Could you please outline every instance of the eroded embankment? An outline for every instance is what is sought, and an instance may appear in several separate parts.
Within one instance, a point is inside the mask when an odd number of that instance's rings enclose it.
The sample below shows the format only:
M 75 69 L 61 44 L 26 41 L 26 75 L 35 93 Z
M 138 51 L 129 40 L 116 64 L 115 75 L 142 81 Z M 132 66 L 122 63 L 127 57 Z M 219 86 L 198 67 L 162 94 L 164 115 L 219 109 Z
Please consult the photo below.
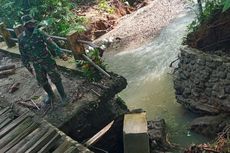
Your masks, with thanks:
M 181 49 L 180 62 L 177 69 L 176 76 L 174 80 L 174 86 L 176 90 L 176 95 L 177 101 L 190 110 L 196 113 L 204 115 L 213 115 L 209 117 L 204 117 L 194 120 L 191 124 L 191 129 L 199 133 L 201 133 L 207 136 L 215 136 L 217 133 L 222 131 L 225 126 L 229 125 L 230 121 L 229 115 L 230 111 L 230 90 L 230 59 L 227 57 L 222 57 L 215 55 L 207 54 L 201 51 L 194 49 L 185 47 Z
M 60 107 L 60 99 L 56 91 L 55 86 L 52 85 L 54 91 L 56 95 L 56 100 L 53 104 L 52 108 L 44 113 L 42 110 L 37 110 L 32 101 L 39 106 L 42 102 L 43 97 L 45 96 L 45 92 L 38 85 L 36 80 L 25 68 L 21 66 L 20 60 L 15 58 L 1 54 L 1 65 L 14 64 L 16 65 L 16 69 L 15 74 L 7 77 L 1 78 L 0 84 L 1 104 L 5 103 L 4 104 L 5 106 L 18 105 L 22 102 L 26 103 L 32 106 L 31 110 L 48 121 L 55 126 L 59 128 L 72 137 L 76 140 L 82 141 L 92 136 L 108 123 L 118 116 L 128 111 L 126 105 L 115 95 L 125 88 L 127 84 L 126 79 L 122 77 L 115 74 L 111 73 L 112 78 L 101 77 L 103 78 L 97 82 L 92 82 L 88 81 L 83 77 L 79 75 L 72 74 L 61 72 L 63 82 L 66 92 L 70 98 L 70 101 L 68 105 L 64 107 Z M 9 92 L 10 87 L 15 83 L 19 84 L 18 88 L 19 89 L 12 93 Z

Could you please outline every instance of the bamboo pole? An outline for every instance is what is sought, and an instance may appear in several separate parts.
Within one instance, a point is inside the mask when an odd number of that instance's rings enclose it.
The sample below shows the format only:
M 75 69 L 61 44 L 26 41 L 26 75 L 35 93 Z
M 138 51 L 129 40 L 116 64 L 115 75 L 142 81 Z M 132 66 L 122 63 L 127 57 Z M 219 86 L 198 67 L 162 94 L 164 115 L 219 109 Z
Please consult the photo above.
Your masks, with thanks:
M 12 122 L 12 123 L 5 127 L 0 131 L 0 139 L 10 132 L 11 130 L 17 126 L 27 118 L 31 115 L 28 114 L 28 112 L 26 112 L 23 114 Z
M 19 135 L 15 137 L 12 141 L 3 147 L 0 151 L 1 152 L 5 152 L 9 150 L 23 139 L 29 134 L 33 131 L 38 127 L 38 124 L 37 123 L 33 123 L 27 128 L 23 129 L 23 131 L 21 131 Z
M 111 76 L 104 70 L 92 61 L 89 57 L 84 54 L 82 54 L 83 58 L 89 62 L 91 64 L 98 70 L 109 78 L 111 78 Z
M 19 143 L 10 150 L 10 153 L 16 153 L 14 152 L 21 153 L 25 153 L 25 151 L 29 149 L 33 144 L 35 144 L 38 139 L 47 132 L 48 128 L 43 128 L 43 129 L 39 127 L 39 128 L 34 131 L 25 138 Z
M 11 131 L 6 135 L 2 138 L 1 139 L 0 144 L 0 148 L 3 148 L 5 146 L 10 142 L 16 137 L 20 134 L 27 128 L 32 124 L 32 119 L 30 118 L 25 119 L 21 124 L 20 124 Z M 0 152 L 2 152 L 1 149 Z
M 55 132 L 55 130 L 50 128 L 47 133 L 44 133 L 46 134 L 42 136 L 32 147 L 28 149 L 25 153 L 36 153 L 41 149 L 42 149 L 43 146 L 48 143 L 50 139 L 52 139 L 55 135 L 56 130 Z
M 0 66 L 0 71 L 12 69 L 15 69 L 16 67 L 16 65 L 15 64 L 12 64 L 8 65 Z
M 0 71 L 0 79 L 3 78 L 7 77 L 7 76 L 15 74 L 15 70 L 17 69 L 8 69 L 10 70 L 6 70 Z

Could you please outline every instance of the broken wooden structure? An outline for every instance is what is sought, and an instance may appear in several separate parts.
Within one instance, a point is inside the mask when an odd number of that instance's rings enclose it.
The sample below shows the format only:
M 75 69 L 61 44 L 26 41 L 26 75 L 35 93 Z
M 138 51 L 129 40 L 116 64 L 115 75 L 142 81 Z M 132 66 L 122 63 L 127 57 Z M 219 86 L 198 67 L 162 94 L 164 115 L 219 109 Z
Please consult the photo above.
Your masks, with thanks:
M 16 68 L 16 66 L 14 65 L 6 65 L 4 66 L 0 66 L 0 79 L 8 76 L 11 75 L 15 74 Z
M 49 152 L 58 153 L 80 153 L 78 152 L 90 153 L 91 151 L 84 147 L 80 144 L 72 139 L 56 128 L 44 120 L 39 118 L 32 113 L 28 111 L 19 113 L 17 113 L 9 107 L 4 108 L 0 109 L 0 152 L 3 153 L 45 153 Z

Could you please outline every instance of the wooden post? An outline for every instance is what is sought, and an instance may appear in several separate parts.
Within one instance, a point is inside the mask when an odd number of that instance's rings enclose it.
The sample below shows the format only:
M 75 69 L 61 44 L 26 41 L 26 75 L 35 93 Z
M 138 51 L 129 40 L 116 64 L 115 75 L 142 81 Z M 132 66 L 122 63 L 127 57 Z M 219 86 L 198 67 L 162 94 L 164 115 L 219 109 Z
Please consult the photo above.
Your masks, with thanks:
M 1 34 L 3 38 L 6 43 L 6 45 L 10 48 L 15 46 L 17 44 L 12 40 L 11 39 L 11 34 L 10 33 L 6 28 L 5 24 L 3 23 L 4 22 L 0 23 L 0 34 Z
M 67 40 L 70 46 L 74 56 L 75 60 L 77 60 L 82 59 L 81 55 L 85 53 L 85 49 L 82 43 L 77 42 L 77 41 L 79 38 L 80 37 L 78 33 L 73 31 L 74 32 L 69 32 L 71 33 L 67 34 Z
M 15 31 L 17 37 L 24 31 L 24 27 L 21 25 L 17 25 L 19 26 L 14 27 L 14 31 Z

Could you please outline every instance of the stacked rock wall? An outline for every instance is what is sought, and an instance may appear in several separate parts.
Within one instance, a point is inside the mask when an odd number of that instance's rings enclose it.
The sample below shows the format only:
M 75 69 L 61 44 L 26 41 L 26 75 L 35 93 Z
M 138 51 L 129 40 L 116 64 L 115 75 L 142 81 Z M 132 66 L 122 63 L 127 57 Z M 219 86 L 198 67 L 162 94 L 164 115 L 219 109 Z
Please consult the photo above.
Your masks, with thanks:
M 176 70 L 174 82 L 174 86 L 176 91 L 176 95 L 177 101 L 189 109 L 195 112 L 209 114 L 218 114 L 221 112 L 225 112 L 230 113 L 230 58 L 224 56 L 220 56 L 208 54 L 198 50 L 186 47 L 182 47 L 181 50 L 181 56 L 179 57 L 180 61 Z

